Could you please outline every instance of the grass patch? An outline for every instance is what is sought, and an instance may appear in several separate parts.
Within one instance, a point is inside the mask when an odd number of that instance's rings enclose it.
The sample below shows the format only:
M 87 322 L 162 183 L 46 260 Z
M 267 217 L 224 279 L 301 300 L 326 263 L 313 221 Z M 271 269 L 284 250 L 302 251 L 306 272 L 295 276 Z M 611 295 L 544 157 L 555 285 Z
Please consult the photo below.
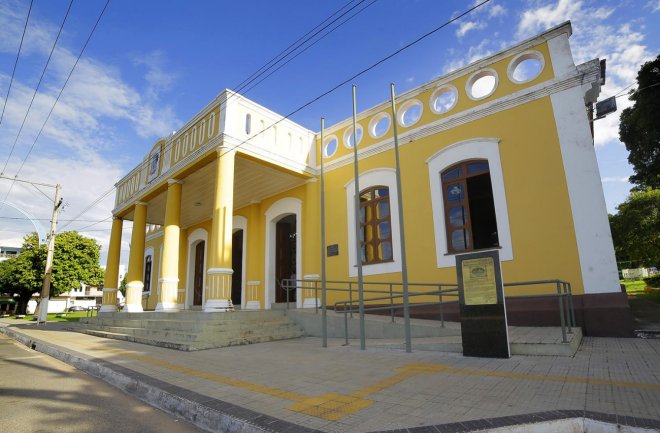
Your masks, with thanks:
M 642 280 L 635 280 L 633 281 L 620 281 L 625 286 L 627 295 L 636 297 L 640 299 L 644 299 L 652 301 L 660 304 L 660 289 L 648 287 L 646 283 Z
M 80 318 L 88 317 L 86 310 L 81 312 L 54 313 L 47 315 L 47 322 L 78 322 Z M 38 316 L 34 315 L 27 315 L 22 319 L 16 319 L 21 320 L 31 321 Z

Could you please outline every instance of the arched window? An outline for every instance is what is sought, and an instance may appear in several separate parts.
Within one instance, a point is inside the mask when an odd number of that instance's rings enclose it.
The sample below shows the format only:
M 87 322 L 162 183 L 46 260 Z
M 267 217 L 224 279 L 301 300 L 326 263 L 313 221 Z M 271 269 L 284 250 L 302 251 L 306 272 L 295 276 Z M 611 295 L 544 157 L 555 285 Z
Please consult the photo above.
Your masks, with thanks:
M 392 238 L 392 232 L 390 212 L 390 199 L 389 188 L 385 186 L 379 185 L 363 190 L 360 194 L 360 234 L 361 256 L 363 264 L 372 264 L 393 261 Z
M 143 288 L 143 292 L 150 292 L 151 279 L 152 269 L 152 257 L 153 256 L 149 255 L 145 258 L 144 275 L 143 284 L 144 284 Z
M 442 172 L 441 178 L 444 202 L 445 225 L 447 236 L 447 248 L 450 253 L 457 253 L 499 246 L 496 217 L 488 160 L 467 160 L 452 166 Z

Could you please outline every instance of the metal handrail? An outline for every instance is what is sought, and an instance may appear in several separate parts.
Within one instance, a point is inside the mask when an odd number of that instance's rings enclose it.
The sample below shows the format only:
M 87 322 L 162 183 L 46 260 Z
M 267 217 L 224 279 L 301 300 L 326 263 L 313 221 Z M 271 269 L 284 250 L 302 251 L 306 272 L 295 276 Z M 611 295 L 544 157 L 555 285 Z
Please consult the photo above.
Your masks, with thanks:
M 503 283 L 504 288 L 509 287 L 553 284 L 556 288 L 556 293 L 529 295 L 513 295 L 508 298 L 551 298 L 558 297 L 560 322 L 563 343 L 568 343 L 567 334 L 573 333 L 572 328 L 576 326 L 575 315 L 571 284 L 569 282 L 557 279 Z M 363 286 L 378 286 L 386 288 L 383 290 L 363 289 L 363 293 L 376 293 L 385 296 L 380 296 L 363 299 L 362 311 L 369 311 L 390 310 L 391 319 L 394 323 L 395 310 L 403 308 L 403 304 L 395 304 L 393 300 L 404 298 L 404 293 L 395 293 L 394 288 L 403 285 L 399 282 L 363 282 Z M 449 301 L 443 300 L 443 295 L 453 297 L 458 296 L 458 285 L 453 283 L 408 283 L 408 287 L 431 287 L 437 290 L 427 291 L 412 291 L 408 293 L 408 297 L 431 296 L 438 296 L 439 300 L 434 302 L 410 303 L 410 308 L 433 305 L 439 305 L 441 326 L 444 327 L 444 305 L 456 303 L 456 300 Z M 353 298 L 355 281 L 327 280 L 325 289 L 337 292 L 348 292 L 349 298 L 335 303 L 333 307 L 337 311 L 344 314 L 346 340 L 348 343 L 348 316 L 360 311 L 360 306 L 354 307 L 355 302 Z M 281 286 L 286 289 L 287 299 L 287 310 L 289 306 L 289 294 L 291 289 L 311 289 L 312 287 L 303 286 L 312 284 L 315 294 L 316 311 L 318 315 L 318 293 L 320 280 L 295 280 L 290 279 L 281 281 Z M 381 305 L 371 306 L 367 304 L 376 301 L 389 301 L 389 305 L 385 306 Z M 327 287 L 340 284 L 344 287 Z M 320 306 L 325 309 L 326 305 Z

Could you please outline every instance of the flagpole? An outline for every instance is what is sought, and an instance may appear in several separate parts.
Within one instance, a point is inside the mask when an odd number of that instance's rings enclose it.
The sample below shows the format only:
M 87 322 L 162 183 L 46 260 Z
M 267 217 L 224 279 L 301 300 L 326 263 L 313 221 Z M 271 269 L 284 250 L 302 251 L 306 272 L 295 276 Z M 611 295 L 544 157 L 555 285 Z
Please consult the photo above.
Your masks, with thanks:
M 322 347 L 327 348 L 327 320 L 326 297 L 326 251 L 325 228 L 325 201 L 324 178 L 324 155 L 325 151 L 324 146 L 324 129 L 325 119 L 321 118 L 321 138 L 320 173 L 320 202 L 321 224 L 321 273 L 322 295 Z
M 358 160 L 357 143 L 358 145 L 357 132 L 357 123 L 356 119 L 357 115 L 356 102 L 356 86 L 354 83 L 352 87 L 353 109 L 353 142 L 355 190 L 354 192 L 355 210 L 355 233 L 356 259 L 358 283 L 358 294 L 360 325 L 360 346 L 361 350 L 365 350 L 366 346 L 365 337 L 364 296 L 363 295 L 363 273 L 360 234 L 361 225 L 360 222 L 360 200 Z
M 398 209 L 400 231 L 399 229 L 401 256 L 401 272 L 403 296 L 404 320 L 405 340 L 406 352 L 412 352 L 411 340 L 408 281 L 406 251 L 405 244 L 403 204 L 402 199 L 402 192 L 398 138 L 395 99 L 395 88 L 394 83 L 391 83 L 391 100 L 392 116 L 393 132 L 396 167 L 396 177 Z

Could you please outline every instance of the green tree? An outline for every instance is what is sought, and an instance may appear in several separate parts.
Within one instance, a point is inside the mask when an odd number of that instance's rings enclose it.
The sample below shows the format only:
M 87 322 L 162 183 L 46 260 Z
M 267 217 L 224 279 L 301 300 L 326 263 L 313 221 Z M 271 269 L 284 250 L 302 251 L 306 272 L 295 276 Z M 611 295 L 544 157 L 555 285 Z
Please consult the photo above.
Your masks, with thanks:
M 617 215 L 610 215 L 610 222 L 617 261 L 621 263 L 621 268 L 631 268 L 641 266 L 656 266 L 660 264 L 660 189 L 650 189 L 643 191 L 633 191 L 624 203 L 620 204 L 617 208 Z
M 635 172 L 630 178 L 630 182 L 634 184 L 637 190 L 643 190 L 647 188 L 660 189 L 660 183 L 660 55 L 655 59 L 644 64 L 639 71 L 637 77 L 637 89 L 631 92 L 630 100 L 634 101 L 634 105 L 622 111 L 620 119 L 619 137 L 630 153 L 628 159 Z
M 100 285 L 103 279 L 103 271 L 99 265 L 100 247 L 96 241 L 85 237 L 76 232 L 64 232 L 56 236 L 54 249 L 50 296 L 56 296 L 73 288 L 80 287 L 81 283 L 93 285 Z M 19 312 L 24 313 L 28 302 L 33 293 L 41 291 L 43 280 L 47 251 L 45 245 L 39 245 L 37 234 L 33 233 L 25 236 L 21 254 L 0 264 L 0 290 L 9 293 L 16 293 L 19 297 Z
M 59 233 L 55 239 L 51 288 L 51 296 L 56 296 L 75 287 L 80 287 L 80 283 L 99 286 L 103 280 L 103 270 L 99 267 L 100 245 L 93 239 L 82 236 L 76 231 Z
M 25 236 L 22 248 L 22 252 L 17 256 L 0 263 L 0 291 L 10 294 L 15 294 L 18 296 L 17 311 L 20 314 L 25 314 L 28 302 L 35 292 L 40 292 L 43 282 L 44 267 L 46 255 L 46 251 L 44 247 L 39 245 L 38 238 L 36 232 Z

